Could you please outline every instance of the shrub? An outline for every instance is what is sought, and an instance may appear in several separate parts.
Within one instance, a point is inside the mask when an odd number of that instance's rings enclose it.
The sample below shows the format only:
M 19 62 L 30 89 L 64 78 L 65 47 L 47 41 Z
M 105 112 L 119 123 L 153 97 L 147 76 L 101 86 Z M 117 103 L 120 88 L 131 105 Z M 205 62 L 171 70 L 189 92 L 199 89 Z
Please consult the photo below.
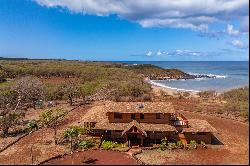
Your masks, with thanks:
M 241 116 L 242 116 L 248 120 L 249 122 L 249 111 L 248 110 L 246 111 L 241 112 Z
M 178 141 L 177 144 L 178 149 L 179 148 L 183 148 L 183 145 L 181 141 Z
M 70 148 L 72 154 L 75 146 L 76 145 L 78 145 L 79 137 L 81 135 L 87 132 L 86 131 L 84 128 L 77 126 L 71 126 L 65 130 L 63 134 L 65 136 L 63 137 L 70 140 Z
M 14 127 L 19 124 L 24 117 L 24 114 L 23 113 L 19 113 L 7 111 L 6 110 L 1 112 L 0 113 L 0 130 L 4 131 L 3 132 L 3 136 L 5 137 L 8 136 L 9 133 L 9 129 Z
M 105 150 L 109 150 L 113 148 L 117 147 L 117 143 L 112 141 L 108 141 L 104 140 L 102 143 L 101 147 Z
M 191 148 L 196 149 L 197 148 L 197 144 L 195 140 L 190 140 L 190 144 Z
M 163 151 L 167 149 L 167 144 L 168 142 L 166 137 L 165 137 L 161 140 L 160 149 Z
M 203 148 L 207 148 L 207 147 L 204 141 L 201 141 L 201 144 Z
M 198 95 L 202 98 L 209 99 L 207 98 L 212 98 L 216 96 L 216 91 L 212 91 L 208 90 L 209 91 L 204 91 L 198 92 Z
M 87 149 L 93 146 L 93 142 L 88 140 L 84 140 L 82 141 L 81 141 L 78 145 L 79 148 L 83 149 Z
M 168 149 L 170 150 L 178 148 L 177 147 L 176 143 L 168 143 Z
M 31 132 L 32 132 L 38 129 L 38 124 L 36 120 L 30 120 L 27 124 L 27 129 Z
M 63 121 L 65 116 L 66 116 L 67 112 L 60 108 L 53 108 L 49 109 L 43 112 L 40 117 L 40 121 L 42 125 L 46 127 L 51 128 L 54 130 L 54 139 L 56 145 L 57 143 L 57 139 L 56 137 L 57 133 L 57 129 L 59 125 Z

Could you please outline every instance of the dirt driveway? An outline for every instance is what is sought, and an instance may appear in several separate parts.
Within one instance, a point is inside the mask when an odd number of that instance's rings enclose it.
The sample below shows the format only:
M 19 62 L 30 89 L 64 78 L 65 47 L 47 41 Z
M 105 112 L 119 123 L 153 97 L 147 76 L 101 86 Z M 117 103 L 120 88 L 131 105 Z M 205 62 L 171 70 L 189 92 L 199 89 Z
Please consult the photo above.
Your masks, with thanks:
M 89 150 L 87 151 L 86 151 L 74 153 L 73 157 L 70 155 L 64 156 L 64 157 L 52 160 L 51 160 L 48 162 L 44 164 L 48 165 L 69 165 L 73 164 L 77 165 L 84 164 L 111 165 L 136 165 L 137 163 L 138 162 L 127 154 L 115 151 L 94 150 Z M 86 163 L 84 163 L 84 160 L 89 161 Z

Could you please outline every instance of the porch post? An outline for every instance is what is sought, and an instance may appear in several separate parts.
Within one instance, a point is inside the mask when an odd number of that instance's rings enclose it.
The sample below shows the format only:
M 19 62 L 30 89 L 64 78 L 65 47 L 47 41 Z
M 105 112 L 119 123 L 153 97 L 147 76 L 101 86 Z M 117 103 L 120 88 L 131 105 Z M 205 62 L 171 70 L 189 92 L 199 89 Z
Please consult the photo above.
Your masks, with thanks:
M 127 132 L 125 135 L 125 142 L 128 143 Z
M 154 136 L 154 144 L 156 144 L 156 136 L 154 131 L 153 130 Z
M 143 146 L 143 136 L 141 134 L 141 146 Z

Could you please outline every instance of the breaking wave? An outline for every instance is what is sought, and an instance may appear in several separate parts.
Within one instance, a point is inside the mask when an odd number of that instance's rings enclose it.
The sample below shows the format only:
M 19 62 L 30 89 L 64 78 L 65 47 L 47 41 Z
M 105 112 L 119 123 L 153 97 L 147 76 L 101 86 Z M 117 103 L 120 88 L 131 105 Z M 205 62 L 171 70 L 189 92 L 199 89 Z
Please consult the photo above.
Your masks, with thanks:
M 177 88 L 167 86 L 163 84 L 155 82 L 152 80 L 147 81 L 152 85 L 153 85 L 161 87 L 175 90 L 180 91 L 195 92 L 197 93 L 201 91 L 194 90 L 190 90 Z
M 206 77 L 213 78 L 227 78 L 227 76 L 225 75 L 221 75 L 211 74 L 207 74 L 193 73 L 192 74 L 191 72 L 187 74 L 198 76 L 202 77 L 200 78 L 195 78 L 197 79 L 201 79 Z

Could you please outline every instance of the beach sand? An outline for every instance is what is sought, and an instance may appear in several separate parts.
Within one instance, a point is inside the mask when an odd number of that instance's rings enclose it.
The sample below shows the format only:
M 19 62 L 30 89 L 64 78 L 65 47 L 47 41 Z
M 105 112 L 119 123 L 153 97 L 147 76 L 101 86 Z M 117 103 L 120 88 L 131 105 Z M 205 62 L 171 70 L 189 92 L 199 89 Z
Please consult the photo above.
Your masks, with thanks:
M 187 92 L 187 91 L 174 89 L 170 88 L 164 87 L 153 85 L 151 85 L 151 86 L 153 90 L 153 92 L 156 96 L 160 96 L 162 93 L 163 92 L 167 95 L 173 96 L 174 97 L 178 97 L 180 92 L 182 94 Z M 195 98 L 199 97 L 198 94 L 198 92 L 192 91 L 188 91 L 189 95 L 190 93 L 190 97 L 195 97 Z

